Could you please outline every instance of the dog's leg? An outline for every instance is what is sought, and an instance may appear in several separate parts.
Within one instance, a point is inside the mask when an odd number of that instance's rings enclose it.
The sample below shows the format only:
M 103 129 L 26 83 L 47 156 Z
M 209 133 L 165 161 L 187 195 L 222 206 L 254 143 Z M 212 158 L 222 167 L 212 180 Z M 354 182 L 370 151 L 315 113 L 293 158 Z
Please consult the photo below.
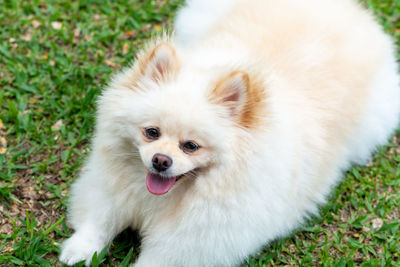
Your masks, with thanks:
M 87 267 L 90 264 L 92 257 L 95 252 L 99 253 L 113 238 L 115 234 L 110 234 L 107 228 L 96 223 L 87 221 L 85 224 L 81 225 L 73 235 L 63 243 L 62 248 L 62 252 L 60 257 L 60 261 L 68 265 L 72 265 L 85 259 Z
M 62 244 L 61 262 L 71 265 L 86 259 L 86 265 L 89 265 L 92 257 L 95 252 L 99 253 L 114 237 L 128 226 L 131 221 L 132 212 L 126 211 L 120 203 L 125 203 L 119 199 L 119 195 L 115 196 L 108 194 L 105 179 L 102 179 L 102 173 L 99 173 L 98 169 L 89 167 L 90 171 L 83 174 L 72 187 L 69 214 L 69 221 L 76 232 Z
M 246 256 L 255 252 L 262 247 L 264 239 L 256 236 L 261 232 L 261 236 L 265 238 L 266 234 L 256 228 L 247 229 L 240 223 L 230 222 L 226 222 L 224 214 L 221 214 L 221 220 L 214 218 L 206 219 L 212 223 L 205 225 L 201 224 L 197 226 L 190 218 L 189 220 L 193 222 L 187 225 L 185 221 L 181 225 L 177 224 L 176 229 L 166 228 L 161 230 L 157 227 L 148 232 L 148 235 L 143 237 L 141 247 L 141 251 L 137 261 L 131 266 L 136 267 L 146 267 L 150 266 L 165 267 L 174 267 L 185 266 L 198 267 L 207 266 L 211 267 L 216 266 L 238 266 L 246 257 Z M 250 222 L 250 220 L 244 220 L 245 223 Z M 198 218 L 199 217 L 193 216 L 191 218 Z M 237 221 L 241 221 L 235 217 Z M 223 227 L 215 227 L 219 225 Z

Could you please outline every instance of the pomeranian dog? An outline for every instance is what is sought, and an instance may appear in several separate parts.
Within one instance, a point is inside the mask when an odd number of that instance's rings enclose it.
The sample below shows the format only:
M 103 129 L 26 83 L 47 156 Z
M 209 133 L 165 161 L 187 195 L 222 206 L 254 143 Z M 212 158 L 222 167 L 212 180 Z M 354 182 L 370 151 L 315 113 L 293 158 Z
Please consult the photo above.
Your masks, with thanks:
M 140 53 L 132 66 L 117 74 L 99 99 L 95 134 L 90 155 L 79 178 L 72 186 L 68 220 L 76 232 L 62 244 L 61 261 L 69 265 L 85 259 L 88 265 L 94 252 L 102 250 L 117 234 L 129 226 L 138 230 L 142 237 L 141 251 L 134 266 L 236 266 L 272 240 L 286 235 L 301 224 L 308 215 L 317 213 L 332 188 L 351 164 L 365 162 L 377 146 L 384 144 L 397 127 L 400 115 L 400 89 L 393 43 L 369 13 L 352 0 L 191 0 L 178 13 L 174 35 L 154 40 Z

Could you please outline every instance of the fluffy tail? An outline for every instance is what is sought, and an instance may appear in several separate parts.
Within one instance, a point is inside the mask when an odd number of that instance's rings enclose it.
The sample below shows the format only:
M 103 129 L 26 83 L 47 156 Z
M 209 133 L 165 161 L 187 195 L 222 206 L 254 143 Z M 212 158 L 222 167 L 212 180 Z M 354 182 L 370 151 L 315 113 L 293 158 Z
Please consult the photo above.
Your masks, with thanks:
M 183 46 L 187 46 L 199 39 L 212 27 L 215 22 L 223 17 L 226 12 L 240 0 L 187 0 L 186 5 L 179 10 L 175 23 L 175 36 L 178 43 Z

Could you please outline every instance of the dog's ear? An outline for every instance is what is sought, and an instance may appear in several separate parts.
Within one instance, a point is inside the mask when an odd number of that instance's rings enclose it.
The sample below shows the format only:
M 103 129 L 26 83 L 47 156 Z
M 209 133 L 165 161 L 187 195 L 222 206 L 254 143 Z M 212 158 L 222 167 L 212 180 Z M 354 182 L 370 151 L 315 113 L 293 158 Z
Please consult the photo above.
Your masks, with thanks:
M 234 117 L 238 117 L 243 109 L 245 105 L 247 98 L 247 93 L 249 85 L 249 78 L 248 73 L 237 71 L 231 73 L 224 78 L 220 79 L 216 86 L 212 92 L 210 98 L 211 102 L 217 104 L 225 106 L 230 109 L 230 114 Z
M 172 73 L 180 66 L 177 59 L 175 50 L 169 43 L 164 42 L 159 44 L 153 49 L 145 63 L 142 67 L 142 74 L 147 77 L 150 78 L 156 82 L 165 81 L 170 75 Z

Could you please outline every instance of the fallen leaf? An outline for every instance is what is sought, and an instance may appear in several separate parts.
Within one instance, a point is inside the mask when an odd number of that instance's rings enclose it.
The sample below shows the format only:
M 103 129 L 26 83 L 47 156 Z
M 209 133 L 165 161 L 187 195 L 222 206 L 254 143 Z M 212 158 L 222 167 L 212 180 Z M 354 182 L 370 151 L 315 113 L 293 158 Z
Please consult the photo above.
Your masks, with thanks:
M 125 34 L 128 38 L 131 37 L 132 37 L 136 36 L 138 32 L 136 31 L 126 31 Z
M 161 31 L 162 29 L 162 27 L 161 26 L 157 24 L 156 26 L 155 24 L 153 28 L 157 31 Z
M 58 131 L 64 124 L 62 120 L 58 120 L 56 123 L 51 126 L 51 129 L 54 131 Z
M 38 28 L 41 24 L 39 21 L 35 20 L 32 21 L 32 25 L 34 28 Z
M 122 52 L 123 54 L 127 54 L 129 50 L 129 45 L 126 43 L 124 43 L 122 47 Z
M 110 60 L 109 59 L 105 59 L 104 62 L 105 65 L 113 67 L 114 66 L 116 65 Z
M 383 225 L 383 220 L 380 218 L 376 218 L 371 221 L 372 223 L 372 228 L 375 230 L 381 228 Z
M 51 25 L 53 29 L 58 30 L 62 28 L 62 23 L 57 21 L 53 21 L 55 22 L 51 22 Z
M 31 41 L 32 37 L 32 33 L 29 31 L 25 33 L 21 38 L 22 40 L 30 42 L 28 41 Z
M 73 33 L 74 35 L 75 38 L 76 36 L 76 38 L 80 36 L 80 30 L 81 29 L 78 28 L 74 29 Z
M 0 154 L 5 154 L 7 150 L 5 150 L 7 149 L 3 147 L 1 148 L 0 149 Z
M 105 53 L 101 50 L 97 50 L 95 54 L 96 56 L 97 57 L 105 55 L 103 54 Z
M 362 229 L 363 232 L 369 232 L 370 230 L 370 228 L 363 226 Z
M 0 142 L 1 146 L 6 147 L 7 146 L 7 142 L 5 138 L 4 137 L 0 137 Z

